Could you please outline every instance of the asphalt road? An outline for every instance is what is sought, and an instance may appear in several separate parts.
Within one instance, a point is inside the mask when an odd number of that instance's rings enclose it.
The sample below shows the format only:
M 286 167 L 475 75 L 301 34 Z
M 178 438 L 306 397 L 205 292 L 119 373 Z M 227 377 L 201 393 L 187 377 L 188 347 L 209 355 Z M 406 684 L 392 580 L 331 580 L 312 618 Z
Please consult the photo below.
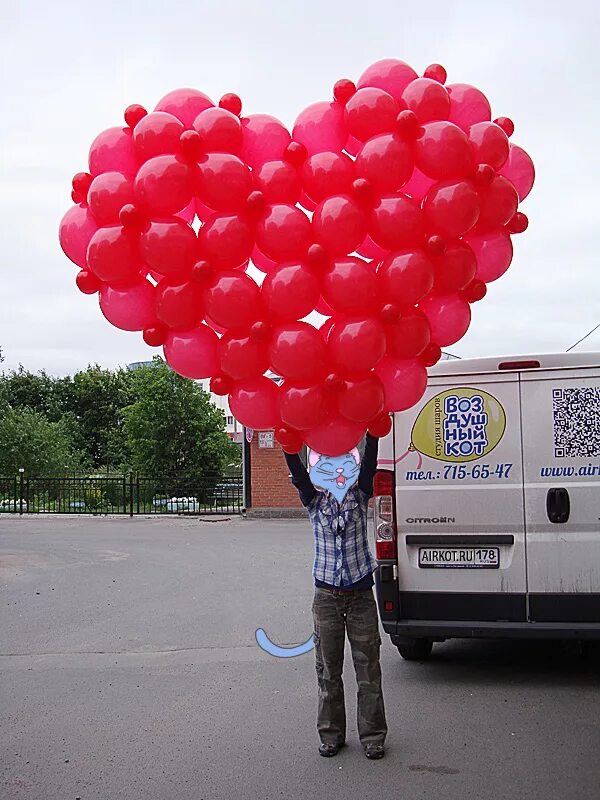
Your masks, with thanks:
M 193 519 L 1 518 L 0 523 L 0 742 L 1 800 L 184 800 L 291 800 L 376 798 L 412 800 L 500 800 L 589 800 L 600 796 L 600 654 L 584 656 L 559 644 L 455 641 L 437 645 L 431 660 L 423 664 L 403 662 L 386 636 L 381 652 L 389 730 L 387 758 L 376 763 L 365 760 L 356 738 L 354 676 L 347 658 L 348 747 L 332 760 L 318 757 L 315 726 L 316 679 L 312 654 L 278 660 L 257 648 L 254 630 L 262 626 L 277 643 L 299 643 L 310 635 L 312 536 L 305 522 L 198 521 Z

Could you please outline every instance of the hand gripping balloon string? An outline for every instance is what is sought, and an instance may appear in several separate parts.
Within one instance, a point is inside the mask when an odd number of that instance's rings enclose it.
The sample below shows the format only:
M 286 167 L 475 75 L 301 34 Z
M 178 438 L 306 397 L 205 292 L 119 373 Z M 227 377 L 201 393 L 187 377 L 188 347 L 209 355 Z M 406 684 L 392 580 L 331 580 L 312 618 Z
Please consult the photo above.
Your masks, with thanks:
M 312 634 L 307 641 L 302 644 L 294 646 L 279 646 L 273 643 L 269 638 L 264 629 L 260 628 L 255 631 L 256 640 L 259 647 L 274 657 L 283 658 L 288 658 L 302 655 L 311 651 L 314 647 L 314 639 Z

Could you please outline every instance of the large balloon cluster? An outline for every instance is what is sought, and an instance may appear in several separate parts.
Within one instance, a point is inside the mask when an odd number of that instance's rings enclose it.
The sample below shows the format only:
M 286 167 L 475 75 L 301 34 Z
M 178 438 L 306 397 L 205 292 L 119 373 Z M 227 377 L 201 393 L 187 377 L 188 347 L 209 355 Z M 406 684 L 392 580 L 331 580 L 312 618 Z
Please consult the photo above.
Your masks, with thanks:
M 291 453 L 305 444 L 332 456 L 352 448 L 367 429 L 380 436 L 390 430 L 389 412 L 407 409 L 419 400 L 426 387 L 426 368 L 440 360 L 441 348 L 457 342 L 470 327 L 470 304 L 483 298 L 487 284 L 506 272 L 512 257 L 511 235 L 526 230 L 527 218 L 516 209 L 533 185 L 534 169 L 527 152 L 509 141 L 514 125 L 506 116 L 492 120 L 490 104 L 481 90 L 466 84 L 446 84 L 446 71 L 439 65 L 428 66 L 422 78 L 406 63 L 389 58 L 369 66 L 356 85 L 346 78 L 335 83 L 332 101 L 317 102 L 299 113 L 291 134 L 279 120 L 265 114 L 241 116 L 241 99 L 228 93 L 215 105 L 204 93 L 186 88 L 169 93 L 150 114 L 138 104 L 126 108 L 125 127 L 112 127 L 95 138 L 89 153 L 89 171 L 73 178 L 73 206 L 61 221 L 60 239 L 64 252 L 80 268 L 76 285 L 86 294 L 98 293 L 101 311 L 110 323 L 127 331 L 141 331 L 148 346 L 162 346 L 167 363 L 177 372 L 192 379 L 210 378 L 213 392 L 228 395 L 232 412 L 242 424 L 255 429 L 275 428 L 278 441 Z M 284 379 L 279 385 L 267 376 L 269 370 Z

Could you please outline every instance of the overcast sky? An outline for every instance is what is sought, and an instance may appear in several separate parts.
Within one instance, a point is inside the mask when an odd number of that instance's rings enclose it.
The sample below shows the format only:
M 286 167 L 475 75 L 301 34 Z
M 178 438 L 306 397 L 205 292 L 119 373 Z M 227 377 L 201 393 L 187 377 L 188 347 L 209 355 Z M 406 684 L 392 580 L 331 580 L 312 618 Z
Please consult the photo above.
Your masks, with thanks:
M 59 250 L 57 224 L 70 204 L 70 180 L 75 172 L 86 169 L 88 148 L 97 132 L 121 122 L 124 107 L 136 101 L 150 109 L 165 92 L 184 85 L 199 88 L 216 100 L 228 90 L 241 95 L 246 113 L 269 112 L 291 126 L 298 112 L 313 101 L 327 98 L 339 77 L 357 78 L 367 65 L 385 56 L 406 59 L 419 73 L 432 61 L 444 64 L 451 82 L 471 82 L 488 94 L 494 116 L 509 115 L 517 125 L 512 140 L 528 149 L 537 167 L 537 182 L 522 208 L 530 218 L 530 230 L 515 239 L 515 257 L 508 273 L 490 288 L 487 299 L 475 305 L 472 326 L 465 339 L 448 349 L 464 357 L 564 350 L 600 320 L 599 197 L 600 113 L 599 109 L 600 21 L 597 2 L 475 2 L 331 1 L 276 2 L 211 0 L 59 2 L 0 1 L 0 210 L 0 341 L 7 369 L 22 365 L 64 375 L 94 362 L 109 367 L 151 357 L 139 334 L 121 332 L 106 323 L 94 297 L 81 296 L 74 284 L 76 269 Z M 600 330 L 580 347 L 600 350 Z

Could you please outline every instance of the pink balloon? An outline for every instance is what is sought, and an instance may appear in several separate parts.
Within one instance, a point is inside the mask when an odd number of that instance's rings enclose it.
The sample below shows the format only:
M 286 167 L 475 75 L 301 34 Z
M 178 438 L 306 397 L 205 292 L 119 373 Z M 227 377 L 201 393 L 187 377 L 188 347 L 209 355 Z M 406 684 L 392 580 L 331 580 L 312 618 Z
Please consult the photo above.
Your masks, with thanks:
M 427 317 L 430 324 L 432 335 L 432 342 L 441 347 L 452 345 L 462 338 L 468 329 L 471 318 L 471 313 L 469 303 L 457 294 L 448 295 L 429 295 L 418 305 Z
M 517 145 L 510 143 L 509 148 L 509 155 L 507 161 L 499 171 L 499 174 L 507 178 L 514 186 L 517 191 L 519 197 L 519 201 L 523 201 L 527 196 L 531 190 L 535 179 L 535 169 L 532 161 L 527 152 Z
M 374 63 L 363 72 L 357 84 L 358 89 L 365 87 L 377 87 L 391 94 L 396 100 L 401 101 L 402 94 L 407 85 L 419 76 L 406 62 L 395 59 L 384 59 Z M 405 107 L 403 102 L 401 107 Z
M 365 432 L 365 425 L 350 421 L 338 413 L 321 425 L 308 431 L 306 435 L 306 443 L 310 448 L 323 455 L 334 456 L 341 455 L 351 450 L 358 444 Z
M 420 203 L 423 199 L 429 190 L 435 183 L 436 181 L 428 177 L 415 167 L 411 177 L 402 189 L 402 192 L 409 195 L 415 200 Z
M 387 257 L 390 252 L 374 242 L 368 234 L 362 244 L 357 248 L 356 252 L 362 256 L 369 259 L 375 259 L 376 261 L 380 261 Z
M 237 383 L 229 396 L 230 409 L 234 417 L 245 426 L 258 430 L 264 430 L 275 428 L 279 422 L 278 405 L 277 401 L 278 393 L 278 386 L 271 380 L 263 376 Z
M 202 222 L 204 222 L 214 215 L 215 211 L 207 206 L 203 203 L 196 197 L 194 202 L 194 199 L 190 202 L 195 203 L 195 213 Z
M 502 229 L 482 235 L 464 236 L 464 241 L 470 246 L 476 255 L 477 263 L 476 278 L 488 283 L 498 279 L 507 271 L 511 263 L 513 255 L 513 249 L 511 237 L 506 230 Z
M 255 246 L 252 252 L 250 259 L 255 267 L 263 272 L 268 273 L 275 269 L 279 266 L 278 262 L 268 258 Z
M 102 132 L 94 139 L 89 152 L 89 171 L 94 176 L 107 172 L 119 172 L 131 178 L 136 174 L 139 164 L 133 145 L 131 128 L 113 127 Z
M 344 146 L 344 150 L 352 156 L 356 157 L 360 151 L 364 144 L 358 139 L 350 135 L 349 135 Z
M 69 209 L 62 219 L 59 228 L 59 239 L 61 247 L 69 259 L 78 266 L 82 268 L 87 268 L 86 254 L 89 243 L 94 234 L 99 229 L 87 206 L 77 205 Z
M 191 224 L 196 216 L 196 202 L 193 197 L 189 204 L 183 209 L 174 215 L 184 220 L 186 223 Z M 210 214 L 215 213 L 211 211 Z
M 154 308 L 155 289 L 150 282 L 144 279 L 140 280 L 124 289 L 117 289 L 106 284 L 101 285 L 99 296 L 99 301 L 101 310 L 106 319 L 117 328 L 128 331 L 140 331 L 153 326 L 157 324 Z
M 295 122 L 292 133 L 292 138 L 306 147 L 309 156 L 321 152 L 341 152 L 346 142 L 348 134 L 344 122 L 344 108 L 340 103 L 323 101 L 310 105 L 300 113 Z
M 163 349 L 166 361 L 173 370 L 183 376 L 194 380 L 211 377 L 219 372 L 219 362 L 217 348 L 219 339 L 215 331 L 206 325 L 201 325 L 193 329 L 169 331 Z
M 268 161 L 281 160 L 284 152 L 291 139 L 289 132 L 279 120 L 267 114 L 254 114 L 242 119 L 243 139 L 241 158 L 255 170 Z
M 313 211 L 317 208 L 317 203 L 312 200 L 305 192 L 301 191 L 300 195 L 299 202 L 302 207 L 308 211 Z
M 385 400 L 384 411 L 402 411 L 410 408 L 418 402 L 425 392 L 427 384 L 427 372 L 423 364 L 417 359 L 398 359 L 386 356 L 375 366 L 375 372 L 383 384 Z
M 207 108 L 214 106 L 214 104 L 207 95 L 197 90 L 188 88 L 181 88 L 170 92 L 161 99 L 156 106 L 154 111 L 160 111 L 170 113 L 182 122 L 187 129 L 192 129 L 194 120 L 199 113 Z
M 491 120 L 491 107 L 485 95 L 477 88 L 467 84 L 456 83 L 445 86 L 450 97 L 450 113 L 448 119 L 467 132 L 471 125 L 479 122 Z

